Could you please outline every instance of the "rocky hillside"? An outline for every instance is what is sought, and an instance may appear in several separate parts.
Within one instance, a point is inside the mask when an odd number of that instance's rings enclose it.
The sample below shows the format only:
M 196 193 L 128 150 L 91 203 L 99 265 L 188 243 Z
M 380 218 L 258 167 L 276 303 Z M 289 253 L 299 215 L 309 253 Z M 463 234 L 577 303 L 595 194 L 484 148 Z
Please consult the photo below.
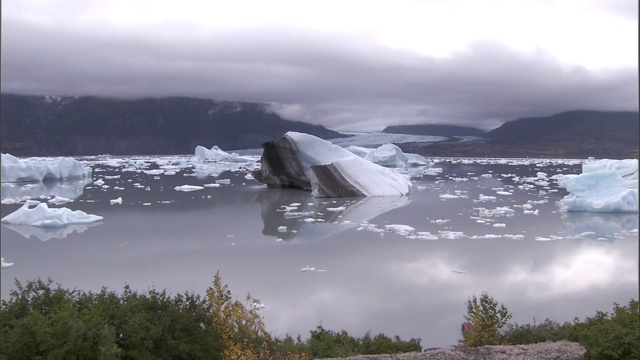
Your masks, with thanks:
M 324 127 L 286 120 L 269 111 L 265 104 L 245 102 L 217 101 L 208 99 L 177 97 L 128 100 L 90 97 L 78 97 L 29 96 L 2 94 L 0 102 L 1 152 L 20 156 L 71 156 L 105 154 L 119 155 L 152 154 L 192 154 L 197 144 L 209 147 L 217 145 L 226 150 L 259 148 L 262 143 L 278 137 L 289 131 L 305 132 L 323 138 L 336 138 L 342 135 Z
M 407 149 L 425 156 L 463 156 L 486 157 L 536 157 L 559 158 L 586 158 L 592 156 L 598 158 L 639 158 L 640 126 L 640 114 L 635 112 L 571 111 L 547 117 L 533 118 L 525 118 L 508 122 L 484 135 L 482 140 L 469 142 L 457 142 L 451 141 L 438 143 Z

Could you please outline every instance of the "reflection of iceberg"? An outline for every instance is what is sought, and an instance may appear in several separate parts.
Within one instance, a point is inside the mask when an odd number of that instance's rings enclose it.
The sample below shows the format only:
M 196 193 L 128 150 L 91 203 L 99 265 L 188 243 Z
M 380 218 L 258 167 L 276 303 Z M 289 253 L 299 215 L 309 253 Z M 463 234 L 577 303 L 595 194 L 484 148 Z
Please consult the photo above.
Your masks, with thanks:
M 389 211 L 408 205 L 410 201 L 407 196 L 383 197 L 348 198 L 331 199 L 333 200 L 315 198 L 308 192 L 300 190 L 274 189 L 262 189 L 256 198 L 262 204 L 263 234 L 286 240 L 310 241 L 325 238 L 359 226 L 362 222 L 370 220 Z M 286 226 L 286 232 L 277 231 L 280 226 Z
M 85 178 L 74 180 L 67 179 L 33 183 L 2 183 L 1 192 L 2 204 L 13 203 L 20 203 L 29 199 L 34 199 L 42 197 L 53 197 L 57 196 L 69 199 L 75 199 L 79 197 L 83 194 L 84 187 L 91 182 L 91 178 Z
M 68 225 L 63 227 L 51 228 L 35 227 L 37 226 L 25 225 L 3 224 L 1 225 L 18 233 L 27 239 L 31 238 L 32 236 L 42 241 L 47 241 L 51 239 L 63 239 L 75 232 L 82 233 L 90 227 L 101 224 L 103 222 L 95 222 L 95 223 L 76 225 Z
M 608 213 L 574 212 L 564 212 L 561 217 L 565 231 L 573 236 L 578 236 L 586 238 L 603 238 L 612 239 L 618 233 L 622 232 L 637 231 L 639 223 L 638 214 Z

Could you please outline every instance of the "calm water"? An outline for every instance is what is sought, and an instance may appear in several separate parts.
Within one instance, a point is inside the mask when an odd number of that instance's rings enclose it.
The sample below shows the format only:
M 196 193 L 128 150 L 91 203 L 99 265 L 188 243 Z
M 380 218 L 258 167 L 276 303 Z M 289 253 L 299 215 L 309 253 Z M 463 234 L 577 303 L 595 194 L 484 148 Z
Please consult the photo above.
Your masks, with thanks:
M 2 187 L 2 217 L 19 208 L 8 199 L 29 196 L 67 196 L 76 200 L 59 206 L 103 216 L 105 220 L 89 226 L 71 226 L 57 230 L 1 225 L 1 256 L 15 265 L 2 271 L 2 299 L 6 299 L 15 279 L 51 278 L 65 287 L 97 291 L 103 286 L 120 292 L 126 283 L 141 291 L 153 287 L 173 292 L 205 292 L 217 270 L 239 300 L 249 292 L 268 306 L 260 311 L 268 328 L 277 336 L 300 334 L 303 338 L 318 325 L 360 336 L 367 332 L 422 338 L 422 347 L 445 347 L 456 344 L 468 297 L 486 291 L 509 308 L 518 324 L 551 318 L 561 321 L 586 316 L 638 297 L 638 215 L 571 213 L 560 213 L 555 203 L 567 194 L 550 176 L 580 172 L 579 161 L 526 161 L 442 160 L 434 166 L 443 172 L 423 175 L 415 169 L 411 194 L 401 198 L 317 199 L 302 191 L 269 189 L 246 177 L 248 171 L 232 166 L 190 167 L 187 157 L 166 157 L 116 163 L 113 159 L 84 158 L 94 170 L 93 181 L 103 179 L 104 185 L 72 183 Z M 177 185 L 206 185 L 204 189 L 191 192 L 175 191 Z M 120 196 L 123 204 L 109 204 Z M 307 265 L 315 271 L 301 271 Z

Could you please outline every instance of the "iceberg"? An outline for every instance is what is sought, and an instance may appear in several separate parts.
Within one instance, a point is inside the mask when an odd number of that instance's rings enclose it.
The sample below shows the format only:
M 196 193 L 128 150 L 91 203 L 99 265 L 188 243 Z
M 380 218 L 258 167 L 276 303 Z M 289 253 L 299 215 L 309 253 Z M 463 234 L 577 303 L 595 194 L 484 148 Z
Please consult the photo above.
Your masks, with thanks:
M 1 219 L 1 223 L 5 223 L 19 225 L 29 225 L 43 227 L 61 227 L 70 224 L 86 224 L 104 219 L 100 216 L 89 214 L 79 210 L 73 211 L 67 208 L 57 208 L 49 209 L 46 203 L 42 203 L 35 201 L 27 201 L 24 205 L 14 212 Z M 32 208 L 30 207 L 36 205 Z
M 1 156 L 1 183 L 12 182 L 36 182 L 55 179 L 82 178 L 90 178 L 91 174 L 91 169 L 82 165 L 82 163 L 74 159 L 66 157 L 54 158 L 36 158 L 20 159 L 12 155 L 3 153 Z
M 557 203 L 562 211 L 575 211 L 608 212 L 614 213 L 621 212 L 638 212 L 638 160 L 634 159 L 620 160 L 612 160 L 604 159 L 583 164 L 581 175 L 565 175 L 556 177 L 558 184 L 566 189 L 570 193 Z
M 197 161 L 232 162 L 253 162 L 254 160 L 249 158 L 243 157 L 236 153 L 230 153 L 223 150 L 219 147 L 214 145 L 211 149 L 207 149 L 206 147 L 202 146 L 196 146 L 194 156 Z
M 264 151 L 261 157 L 261 168 L 252 173 L 256 180 L 271 187 L 296 188 L 311 191 L 314 197 L 348 197 L 371 196 L 402 196 L 408 193 L 411 182 L 407 177 L 399 173 L 366 160 L 339 146 L 327 141 L 308 134 L 293 132 L 287 132 L 283 137 L 263 144 Z

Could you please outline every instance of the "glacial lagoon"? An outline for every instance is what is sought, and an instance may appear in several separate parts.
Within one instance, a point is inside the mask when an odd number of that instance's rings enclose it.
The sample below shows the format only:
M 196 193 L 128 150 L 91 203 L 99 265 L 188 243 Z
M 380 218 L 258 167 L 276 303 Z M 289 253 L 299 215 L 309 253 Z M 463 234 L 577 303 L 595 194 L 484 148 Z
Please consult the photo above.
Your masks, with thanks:
M 623 304 L 638 296 L 638 214 L 565 213 L 555 204 L 568 193 L 553 180 L 555 174 L 580 174 L 582 160 L 502 159 L 437 159 L 433 167 L 410 169 L 413 185 L 407 197 L 316 199 L 307 191 L 267 188 L 248 176 L 250 168 L 237 164 L 192 164 L 189 156 L 119 158 L 106 156 L 79 158 L 93 170 L 92 180 L 2 185 L 2 218 L 18 209 L 27 197 L 45 202 L 58 195 L 74 201 L 51 206 L 80 210 L 105 218 L 97 223 L 53 228 L 1 224 L 1 253 L 6 262 L 14 264 L 1 272 L 3 300 L 15 286 L 14 281 L 47 277 L 67 288 L 121 291 L 125 283 L 141 291 L 154 287 L 172 292 L 204 292 L 218 270 L 234 295 L 242 301 L 248 292 L 267 306 L 260 310 L 267 327 L 275 336 L 306 336 L 318 326 L 359 336 L 367 331 L 420 339 L 424 348 L 456 345 L 468 298 L 486 291 L 511 310 L 514 322 L 525 323 L 551 318 L 563 322 L 611 310 L 614 302 Z M 185 185 L 202 187 L 192 191 L 175 190 Z

